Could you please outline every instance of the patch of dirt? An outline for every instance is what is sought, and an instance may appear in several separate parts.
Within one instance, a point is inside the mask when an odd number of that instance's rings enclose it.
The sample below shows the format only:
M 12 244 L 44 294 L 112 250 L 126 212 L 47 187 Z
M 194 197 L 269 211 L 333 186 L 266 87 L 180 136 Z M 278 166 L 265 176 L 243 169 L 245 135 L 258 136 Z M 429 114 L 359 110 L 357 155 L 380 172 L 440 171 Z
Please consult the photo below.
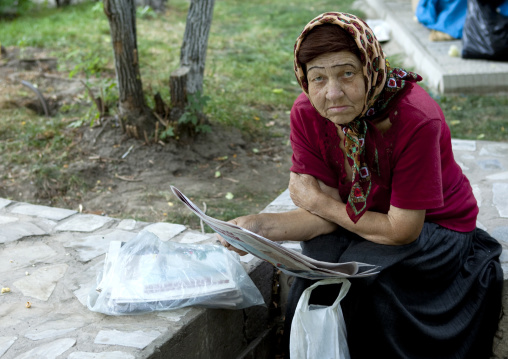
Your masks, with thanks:
M 84 129 L 79 144 L 81 155 L 67 169 L 85 181 L 92 189 L 83 196 L 83 206 L 88 210 L 120 217 L 134 217 L 164 219 L 164 213 L 168 213 L 168 221 L 177 202 L 170 191 L 170 185 L 176 186 L 182 191 L 195 199 L 197 204 L 207 203 L 220 213 L 228 208 L 221 209 L 216 206 L 253 207 L 245 213 L 259 211 L 279 194 L 288 185 L 290 154 L 289 146 L 283 144 L 280 138 L 271 138 L 258 142 L 247 141 L 238 130 L 214 127 L 211 133 L 199 136 L 194 143 L 188 145 L 171 143 L 163 146 L 158 144 L 146 145 L 134 139 L 125 140 L 119 129 L 106 123 L 103 128 Z M 229 191 L 236 197 L 231 200 L 224 199 Z M 215 177 L 218 170 L 221 177 Z M 182 209 L 176 205 L 177 212 Z M 254 154 L 254 149 L 260 151 Z
M 226 218 L 234 215 L 259 212 L 288 186 L 291 151 L 289 143 L 289 116 L 285 111 L 279 112 L 267 110 L 264 117 L 265 121 L 264 133 L 256 137 L 244 134 L 236 129 L 213 126 L 211 133 L 199 135 L 193 143 L 146 144 L 141 141 L 126 138 L 113 117 L 106 119 L 98 126 L 85 126 L 75 129 L 65 129 L 65 135 L 73 137 L 73 143 L 67 150 L 72 161 L 55 170 L 60 172 L 57 177 L 47 176 L 48 181 L 41 181 L 30 167 L 6 163 L 4 153 L 0 168 L 3 174 L 0 184 L 0 197 L 31 203 L 55 206 L 121 218 L 132 218 L 151 222 L 166 221 L 196 226 L 198 222 L 193 220 L 194 216 L 180 205 L 169 189 L 173 184 L 202 207 L 207 206 L 208 213 Z M 54 115 L 63 104 L 70 104 L 86 97 L 84 88 L 79 80 L 69 80 L 67 76 L 56 71 L 55 64 L 41 50 L 27 49 L 21 58 L 17 49 L 8 49 L 7 56 L 0 65 L 0 107 L 27 107 L 42 115 L 44 111 L 35 93 L 27 88 L 22 99 L 17 94 L 22 87 L 21 80 L 37 83 L 39 89 L 47 100 L 50 113 Z M 228 193 L 234 194 L 234 199 L 225 199 Z M 20 61 L 22 57 L 36 60 L 32 61 Z M 40 134 L 41 138 L 54 134 Z M 61 154 L 54 153 L 56 159 Z

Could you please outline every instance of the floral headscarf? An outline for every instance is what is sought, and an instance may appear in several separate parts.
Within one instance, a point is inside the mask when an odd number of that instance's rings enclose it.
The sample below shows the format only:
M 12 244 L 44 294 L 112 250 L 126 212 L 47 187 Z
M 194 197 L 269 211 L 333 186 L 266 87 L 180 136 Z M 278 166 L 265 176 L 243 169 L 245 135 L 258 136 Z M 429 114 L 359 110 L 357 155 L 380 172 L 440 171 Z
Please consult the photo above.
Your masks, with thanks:
M 339 126 L 338 130 L 345 133 L 344 145 L 348 162 L 352 169 L 352 186 L 346 206 L 347 214 L 355 224 L 367 209 L 367 199 L 372 187 L 372 177 L 382 186 L 388 179 L 388 163 L 376 149 L 376 131 L 368 130 L 372 126 L 368 120 L 381 115 L 397 101 L 392 101 L 405 89 L 412 86 L 405 86 L 411 82 L 421 81 L 421 76 L 398 68 L 390 68 L 379 43 L 374 34 L 365 21 L 351 14 L 339 12 L 328 12 L 320 15 L 308 23 L 296 41 L 294 52 L 294 69 L 297 80 L 305 93 L 308 95 L 308 83 L 302 64 L 298 62 L 298 54 L 302 43 L 309 32 L 318 25 L 329 24 L 338 25 L 348 33 L 354 40 L 359 50 L 366 87 L 366 95 L 363 109 L 360 115 L 348 124 Z

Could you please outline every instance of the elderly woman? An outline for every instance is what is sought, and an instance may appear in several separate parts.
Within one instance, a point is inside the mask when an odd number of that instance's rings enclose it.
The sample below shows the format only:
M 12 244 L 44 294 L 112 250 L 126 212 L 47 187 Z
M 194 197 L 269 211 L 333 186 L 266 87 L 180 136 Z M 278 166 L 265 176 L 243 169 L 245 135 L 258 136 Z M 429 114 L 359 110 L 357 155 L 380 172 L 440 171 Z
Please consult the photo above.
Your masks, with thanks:
M 289 188 L 292 200 L 299 208 L 295 211 L 276 214 L 265 213 L 237 218 L 232 222 L 276 241 L 301 241 L 303 253 L 320 261 L 339 262 L 355 261 L 378 265 L 381 272 L 376 276 L 352 280 L 351 289 L 342 304 L 348 335 L 349 348 L 352 358 L 489 358 L 500 312 L 502 273 L 498 258 L 501 252 L 500 243 L 475 226 L 478 209 L 470 184 L 453 157 L 450 133 L 439 105 L 416 83 L 422 78 L 412 72 L 390 67 L 376 38 L 365 22 L 351 14 L 330 12 L 320 15 L 307 25 L 297 40 L 294 53 L 295 74 L 303 92 L 296 100 L 291 112 L 291 139 L 293 154 Z M 300 295 L 313 281 L 296 277 L 288 299 L 285 334 L 289 335 L 291 321 Z M 337 296 L 338 288 L 331 286 L 319 286 L 310 300 L 320 304 L 331 304 Z

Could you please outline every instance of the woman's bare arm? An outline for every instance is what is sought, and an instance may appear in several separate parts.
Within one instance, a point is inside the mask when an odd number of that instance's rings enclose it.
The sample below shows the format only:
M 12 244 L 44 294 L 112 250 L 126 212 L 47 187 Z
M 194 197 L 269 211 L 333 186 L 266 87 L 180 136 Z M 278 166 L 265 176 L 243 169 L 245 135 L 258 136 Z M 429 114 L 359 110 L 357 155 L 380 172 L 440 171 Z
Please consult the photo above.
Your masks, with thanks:
M 239 217 L 229 221 L 234 224 L 249 230 L 273 241 L 303 241 L 311 239 L 319 235 L 330 233 L 337 229 L 337 224 L 330 222 L 303 209 L 299 208 L 293 211 L 278 213 L 262 213 Z M 340 201 L 340 197 L 337 190 L 325 185 L 320 180 L 317 185 L 321 186 L 321 190 L 332 198 Z M 237 252 L 242 256 L 247 253 L 228 246 L 228 248 Z M 218 234 L 217 237 L 223 245 L 227 246 L 227 242 Z
M 232 223 L 256 233 L 264 237 L 274 241 L 284 241 L 288 240 L 295 241 L 304 241 L 315 237 L 322 234 L 330 233 L 336 229 L 337 225 L 326 220 L 318 216 L 312 214 L 305 210 L 299 208 L 293 211 L 278 213 L 262 213 L 239 217 L 230 221 Z
M 323 184 L 321 184 L 312 176 L 303 174 L 291 173 L 290 184 L 290 194 L 293 201 L 297 206 L 309 212 L 326 220 L 334 223 L 370 241 L 377 243 L 391 245 L 401 245 L 410 243 L 418 237 L 423 227 L 425 216 L 425 210 L 413 210 L 401 209 L 391 205 L 387 214 L 368 211 L 360 218 L 356 224 L 351 221 L 346 211 L 346 205 L 341 201 L 328 195 L 327 191 L 323 191 Z

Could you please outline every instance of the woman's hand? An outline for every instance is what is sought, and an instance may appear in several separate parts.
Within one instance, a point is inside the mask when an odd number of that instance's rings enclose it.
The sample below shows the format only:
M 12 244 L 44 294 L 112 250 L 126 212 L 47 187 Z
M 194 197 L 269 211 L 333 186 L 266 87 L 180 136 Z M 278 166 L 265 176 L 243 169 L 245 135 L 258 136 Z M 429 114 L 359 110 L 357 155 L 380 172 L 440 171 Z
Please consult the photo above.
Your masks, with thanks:
M 237 225 L 250 231 L 258 234 L 272 241 L 278 242 L 281 241 L 303 241 L 311 239 L 319 235 L 333 232 L 338 227 L 334 224 L 303 209 L 299 208 L 291 211 L 276 213 L 262 213 L 240 217 L 230 221 L 230 223 Z M 228 244 L 226 240 L 219 235 L 215 235 L 221 244 L 227 248 L 244 256 L 245 252 L 239 250 Z
M 241 227 L 255 233 L 260 234 L 261 228 L 261 223 L 260 219 L 258 215 L 250 215 L 246 216 L 239 217 L 227 222 Z M 216 233 L 216 237 L 224 247 L 237 253 L 241 256 L 248 254 L 247 252 L 238 249 L 227 242 L 223 237 Z

